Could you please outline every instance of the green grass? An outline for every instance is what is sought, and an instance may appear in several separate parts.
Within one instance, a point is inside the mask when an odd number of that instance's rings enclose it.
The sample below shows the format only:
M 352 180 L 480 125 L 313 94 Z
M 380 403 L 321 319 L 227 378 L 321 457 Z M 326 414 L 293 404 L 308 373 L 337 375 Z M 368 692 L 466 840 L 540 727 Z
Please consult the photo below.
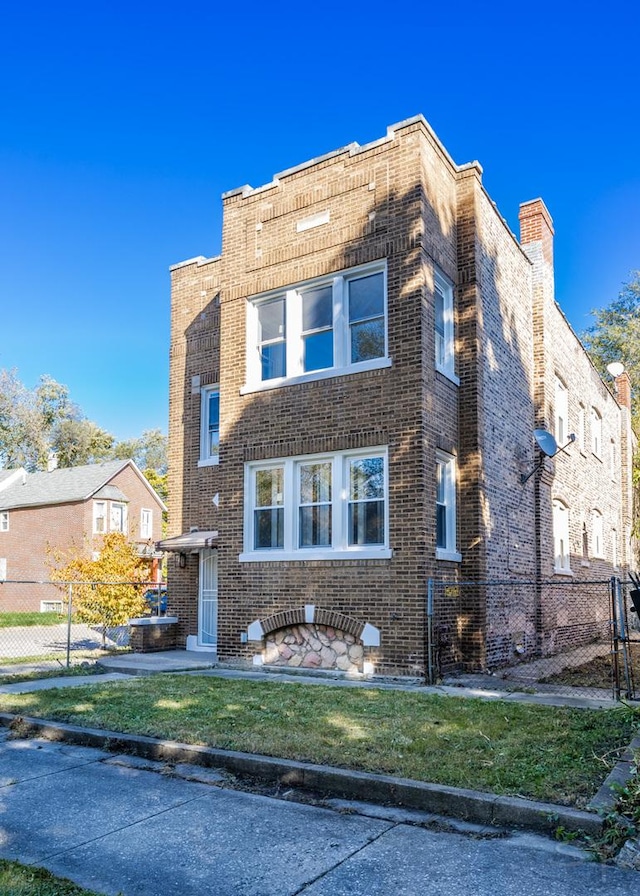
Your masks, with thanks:
M 78 886 L 66 879 L 56 878 L 44 869 L 40 868 L 22 865 L 18 863 L 0 859 L 0 896 L 100 896 L 94 891 L 89 891 Z
M 104 684 L 0 696 L 0 710 L 94 727 L 337 766 L 564 804 L 584 806 L 603 781 L 616 758 L 639 728 L 640 714 L 625 707 L 608 710 L 585 710 L 453 697 L 416 692 L 221 679 L 208 676 L 162 675 Z
M 42 612 L 10 612 L 0 613 L 0 628 L 34 626 L 49 626 L 67 622 L 67 615 L 54 612 L 43 613 Z

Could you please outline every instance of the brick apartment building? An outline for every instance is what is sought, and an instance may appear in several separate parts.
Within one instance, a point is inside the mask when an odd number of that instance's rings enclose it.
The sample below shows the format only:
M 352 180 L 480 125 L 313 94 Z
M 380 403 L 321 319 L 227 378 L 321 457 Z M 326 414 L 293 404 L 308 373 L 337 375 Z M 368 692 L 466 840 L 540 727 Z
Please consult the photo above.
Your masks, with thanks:
M 261 188 L 245 187 L 224 194 L 222 254 L 214 258 L 197 257 L 173 266 L 170 389 L 170 537 L 159 545 L 169 552 L 170 610 L 179 617 L 179 644 L 247 662 L 414 674 L 425 670 L 428 582 L 565 582 L 623 574 L 631 561 L 631 434 L 629 379 L 625 372 L 610 387 L 602 381 L 553 298 L 553 224 L 542 199 L 521 205 L 521 241 L 515 239 L 484 189 L 480 164 L 456 165 L 421 115 L 389 128 L 386 137 L 364 146 L 353 144 L 283 172 Z M 508 662 L 515 644 L 526 654 L 540 649 L 541 585 L 525 605 L 516 597 L 496 603 L 484 587 L 470 589 L 464 606 L 443 587 L 435 595 L 434 619 L 456 642 L 449 657 L 469 669 Z M 565 449 L 551 458 L 538 449 L 534 430 L 548 430 Z
M 132 460 L 117 460 L 103 463 L 56 469 L 48 472 L 27 473 L 24 469 L 0 470 L 0 611 L 46 611 L 62 608 L 61 594 L 57 587 L 46 583 L 50 578 L 48 548 L 68 550 L 75 546 L 89 555 L 99 549 L 103 536 L 112 531 L 124 532 L 138 546 L 140 554 L 150 559 L 150 581 L 155 581 L 158 570 L 158 556 L 154 544 L 162 535 L 162 514 L 166 507 Z

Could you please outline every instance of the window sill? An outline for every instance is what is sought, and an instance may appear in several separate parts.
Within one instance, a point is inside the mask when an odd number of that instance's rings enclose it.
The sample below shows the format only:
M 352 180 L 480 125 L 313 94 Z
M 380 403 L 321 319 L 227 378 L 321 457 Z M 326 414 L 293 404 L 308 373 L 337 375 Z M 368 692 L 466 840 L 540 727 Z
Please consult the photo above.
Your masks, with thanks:
M 556 567 L 554 570 L 554 574 L 557 575 L 569 577 L 573 577 L 575 575 L 571 569 L 560 568 Z
M 352 561 L 390 559 L 393 553 L 391 549 L 385 548 L 370 548 L 357 550 L 323 550 L 271 551 L 267 550 L 246 552 L 241 553 L 238 558 L 240 563 L 263 562 L 268 562 L 328 560 L 348 560 Z
M 212 458 L 208 459 L 199 459 L 197 464 L 198 468 L 205 467 L 215 466 L 219 465 L 219 458 Z
M 460 380 L 458 376 L 452 370 L 448 370 L 436 364 L 435 369 L 439 373 L 447 379 L 456 386 L 460 386 Z
M 391 367 L 393 363 L 392 358 L 381 358 L 350 365 L 346 367 L 325 369 L 290 377 L 285 377 L 244 385 L 240 390 L 241 395 L 281 388 L 286 386 L 352 375 L 358 373 Z
M 436 551 L 436 560 L 456 562 L 462 562 L 462 556 L 460 552 L 437 548 Z

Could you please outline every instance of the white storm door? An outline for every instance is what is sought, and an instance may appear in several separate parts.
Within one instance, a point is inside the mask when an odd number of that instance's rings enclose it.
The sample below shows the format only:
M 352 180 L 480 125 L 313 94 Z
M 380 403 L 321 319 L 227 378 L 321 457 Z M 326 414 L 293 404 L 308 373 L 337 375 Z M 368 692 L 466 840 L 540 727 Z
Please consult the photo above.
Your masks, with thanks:
M 218 585 L 217 562 L 217 550 L 205 549 L 200 552 L 199 600 L 198 641 L 199 646 L 215 648 L 217 644 L 218 616 Z

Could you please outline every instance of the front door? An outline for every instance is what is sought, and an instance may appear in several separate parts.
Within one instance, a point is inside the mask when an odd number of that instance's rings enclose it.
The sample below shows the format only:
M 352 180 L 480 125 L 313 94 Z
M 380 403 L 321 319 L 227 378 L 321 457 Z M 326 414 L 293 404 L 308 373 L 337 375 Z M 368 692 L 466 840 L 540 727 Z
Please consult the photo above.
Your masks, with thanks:
M 199 600 L 198 641 L 199 646 L 215 649 L 217 645 L 218 607 L 217 551 L 213 549 L 205 549 L 200 552 Z

